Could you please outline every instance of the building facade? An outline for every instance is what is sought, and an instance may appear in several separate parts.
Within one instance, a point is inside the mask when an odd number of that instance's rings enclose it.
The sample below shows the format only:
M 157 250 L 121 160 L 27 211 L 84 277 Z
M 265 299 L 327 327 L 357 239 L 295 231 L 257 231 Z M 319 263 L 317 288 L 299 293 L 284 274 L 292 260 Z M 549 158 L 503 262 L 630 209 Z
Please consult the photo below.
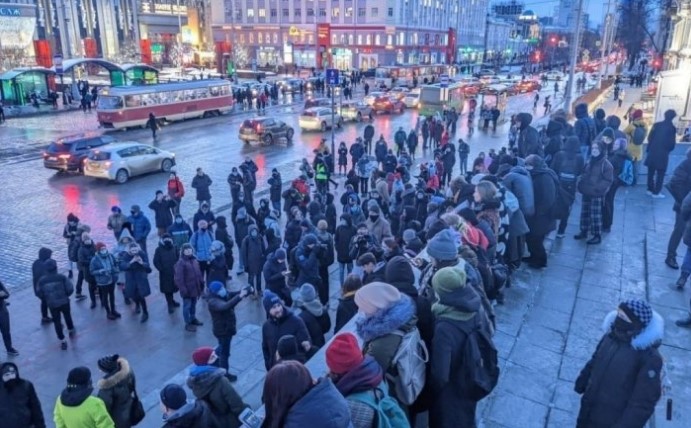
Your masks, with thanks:
M 458 29 L 456 58 L 459 63 L 464 64 L 474 64 L 482 61 L 482 56 L 484 48 L 486 30 L 489 19 L 489 0 L 460 0 L 456 27 Z
M 231 53 L 239 67 L 293 64 L 300 67 L 333 67 L 341 69 L 367 68 L 398 63 L 445 63 L 454 61 L 456 41 L 457 16 L 459 9 L 459 0 L 211 0 L 214 39 L 217 45 L 217 53 Z
M 0 71 L 19 66 L 34 65 L 35 49 L 33 42 L 36 36 L 36 7 L 32 0 L 19 0 L 9 1 L 5 0 L 0 2 Z

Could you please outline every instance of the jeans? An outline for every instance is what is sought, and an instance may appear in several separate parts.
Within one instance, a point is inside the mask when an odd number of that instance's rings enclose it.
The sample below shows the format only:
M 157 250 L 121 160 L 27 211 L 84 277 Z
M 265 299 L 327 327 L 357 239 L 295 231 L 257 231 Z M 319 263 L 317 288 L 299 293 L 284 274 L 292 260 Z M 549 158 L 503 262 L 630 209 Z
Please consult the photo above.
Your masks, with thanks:
M 256 292 L 261 294 L 262 289 L 261 288 L 262 281 L 262 277 L 261 273 L 249 273 L 248 271 L 248 284 L 254 287 L 256 291 Z
M 95 295 L 96 293 L 96 289 L 97 285 L 96 284 L 95 279 L 91 278 L 87 280 L 89 296 L 92 303 L 95 303 L 96 299 Z
M 0 303 L 1 307 L 0 308 L 0 332 L 6 351 L 13 349 L 11 336 L 10 329 L 10 320 L 9 313 L 4 303 Z
M 219 346 L 218 353 L 219 362 L 219 366 L 227 371 L 229 370 L 229 361 L 230 351 L 232 336 L 222 336 L 217 338 Z
M 339 261 L 339 276 L 341 285 L 344 281 L 346 275 L 351 273 L 353 267 L 353 263 L 352 262 L 346 263 L 340 263 Z
M 189 325 L 192 321 L 196 319 L 196 309 L 197 297 L 189 298 L 185 297 L 183 300 L 183 316 L 185 324 Z
M 210 265 L 208 261 L 200 261 L 202 260 L 198 261 L 198 262 L 202 276 L 202 279 L 205 279 L 208 275 L 210 269 Z
M 676 257 L 677 253 L 677 249 L 682 239 L 686 224 L 681 215 L 679 211 L 675 211 L 675 219 L 674 228 L 670 236 L 668 245 L 667 254 L 668 257 Z
M 467 173 L 468 157 L 467 153 L 466 155 L 459 155 L 460 171 L 461 174 L 464 175 Z
M 361 177 L 359 178 L 360 182 L 360 192 L 361 194 L 365 194 L 368 193 L 368 188 L 369 178 L 363 177 Z
M 656 195 L 660 193 L 662 189 L 664 177 L 666 172 L 666 169 L 649 168 L 647 178 L 647 190 L 651 192 Z
M 65 339 L 62 322 L 62 317 L 64 316 L 65 321 L 68 331 L 74 330 L 74 327 L 71 315 L 71 311 L 69 303 L 59 307 L 50 308 L 51 317 L 53 318 L 54 327 L 58 338 L 61 341 Z
M 76 295 L 78 296 L 82 295 L 82 287 L 84 279 L 84 274 L 82 270 L 78 270 L 78 273 L 76 285 Z
M 115 313 L 115 299 L 114 295 L 115 285 L 111 283 L 111 284 L 99 286 L 99 294 L 102 307 L 104 307 L 108 314 Z

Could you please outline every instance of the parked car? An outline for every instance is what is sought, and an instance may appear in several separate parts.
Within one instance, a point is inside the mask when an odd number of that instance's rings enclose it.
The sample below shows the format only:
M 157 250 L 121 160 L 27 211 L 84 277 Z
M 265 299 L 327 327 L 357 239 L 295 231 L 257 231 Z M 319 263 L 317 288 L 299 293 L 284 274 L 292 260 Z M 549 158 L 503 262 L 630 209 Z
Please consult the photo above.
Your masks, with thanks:
M 363 101 L 369 105 L 372 106 L 377 98 L 382 97 L 386 95 L 385 92 L 377 91 L 373 92 L 370 92 L 367 96 L 363 98 Z
M 305 100 L 304 109 L 305 110 L 315 107 L 331 107 L 332 103 L 332 102 L 331 98 L 321 97 L 319 98 L 309 98 Z
M 83 163 L 90 150 L 116 141 L 116 139 L 109 135 L 85 134 L 81 134 L 59 139 L 49 144 L 43 153 L 43 162 L 45 168 L 51 169 L 63 172 L 73 171 L 78 172 L 83 172 Z
M 339 111 L 344 120 L 347 120 L 361 122 L 364 118 L 373 119 L 373 111 L 371 106 L 366 103 L 362 101 L 345 101 L 341 103 Z
M 405 104 L 394 96 L 382 96 L 375 99 L 372 107 L 374 112 L 377 113 L 381 112 L 388 113 L 395 113 L 393 112 L 402 113 L 405 109 Z
M 407 108 L 418 108 L 419 104 L 420 90 L 418 89 L 414 89 L 405 95 L 403 102 Z
M 562 72 L 554 70 L 552 70 L 543 74 L 543 78 L 546 78 L 546 80 L 554 80 L 559 81 L 563 80 L 564 76 Z
M 525 80 L 520 82 L 516 86 L 516 91 L 519 93 L 524 93 L 536 91 L 539 91 L 543 88 L 539 82 L 532 80 Z
M 288 93 L 298 93 L 300 90 L 300 86 L 304 82 L 300 79 L 287 79 L 279 82 L 279 86 L 283 92 Z
M 388 94 L 392 96 L 396 96 L 399 100 L 403 100 L 403 99 L 410 90 L 409 88 L 401 86 L 396 86 L 389 91 Z
M 302 130 L 319 130 L 323 132 L 328 128 L 333 128 L 333 126 L 341 127 L 343 123 L 343 117 L 339 114 L 333 113 L 331 108 L 323 107 L 314 107 L 304 111 L 303 113 L 299 118 L 299 125 Z
M 473 73 L 473 76 L 479 78 L 490 76 L 495 76 L 496 74 L 496 72 L 494 70 L 490 69 L 481 69 L 481 70 L 475 73 Z
M 259 141 L 268 144 L 272 144 L 276 139 L 285 138 L 290 142 L 294 135 L 294 129 L 282 121 L 277 120 L 269 117 L 264 117 L 260 118 L 248 119 L 242 122 L 239 132 L 239 139 L 248 144 L 252 141 Z
M 111 143 L 90 151 L 84 162 L 84 176 L 112 180 L 119 184 L 125 183 L 132 177 L 158 171 L 163 172 L 170 172 L 175 164 L 175 154 L 147 145 L 136 142 L 131 141 Z

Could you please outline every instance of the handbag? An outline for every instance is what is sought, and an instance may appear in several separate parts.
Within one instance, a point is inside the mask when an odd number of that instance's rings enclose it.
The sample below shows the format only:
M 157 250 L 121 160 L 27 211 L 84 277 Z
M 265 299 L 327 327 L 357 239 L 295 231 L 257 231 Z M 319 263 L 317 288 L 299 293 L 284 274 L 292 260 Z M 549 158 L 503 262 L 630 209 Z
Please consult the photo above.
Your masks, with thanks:
M 140 400 L 136 391 L 136 380 L 133 376 L 131 393 L 132 395 L 132 401 L 130 409 L 130 422 L 132 426 L 135 426 L 141 422 L 145 418 L 146 414 L 143 405 Z

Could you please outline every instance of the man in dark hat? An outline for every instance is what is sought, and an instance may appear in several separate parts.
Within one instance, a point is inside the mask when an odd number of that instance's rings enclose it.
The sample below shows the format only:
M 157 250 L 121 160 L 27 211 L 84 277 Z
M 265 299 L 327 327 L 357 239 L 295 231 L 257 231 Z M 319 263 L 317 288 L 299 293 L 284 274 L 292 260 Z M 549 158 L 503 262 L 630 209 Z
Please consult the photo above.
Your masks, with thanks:
M 197 400 L 192 403 L 188 403 L 186 393 L 182 386 L 175 384 L 168 384 L 160 391 L 160 400 L 163 413 L 163 418 L 165 422 L 163 428 L 205 428 L 210 426 L 211 413 L 204 400 Z
M 676 116 L 676 112 L 672 109 L 665 111 L 663 120 L 654 124 L 649 132 L 646 158 L 644 162 L 648 169 L 647 182 L 647 194 L 655 198 L 664 198 L 664 194 L 660 193 L 662 189 L 665 174 L 668 166 L 670 153 L 673 151 L 676 145 L 676 136 L 677 130 L 672 121 Z
M 108 412 L 104 403 L 100 398 L 91 395 L 93 390 L 91 374 L 90 370 L 86 367 L 78 367 L 70 370 L 67 379 L 67 384 L 56 401 L 54 412 L 54 421 L 57 428 L 82 427 L 114 427 L 114 423 Z
M 262 327 L 262 349 L 264 357 L 266 370 L 270 370 L 276 362 L 276 353 L 278 346 L 279 339 L 286 335 L 293 335 L 300 344 L 306 353 L 311 347 L 310 337 L 305 324 L 303 320 L 286 308 L 283 303 L 277 295 L 269 290 L 265 290 L 263 296 L 262 303 L 267 315 L 267 319 Z
M 32 383 L 24 379 L 20 378 L 17 366 L 13 363 L 7 362 L 0 365 L 0 419 L 4 428 L 24 428 L 28 427 L 39 428 L 44 428 L 46 427 L 39 399 Z

